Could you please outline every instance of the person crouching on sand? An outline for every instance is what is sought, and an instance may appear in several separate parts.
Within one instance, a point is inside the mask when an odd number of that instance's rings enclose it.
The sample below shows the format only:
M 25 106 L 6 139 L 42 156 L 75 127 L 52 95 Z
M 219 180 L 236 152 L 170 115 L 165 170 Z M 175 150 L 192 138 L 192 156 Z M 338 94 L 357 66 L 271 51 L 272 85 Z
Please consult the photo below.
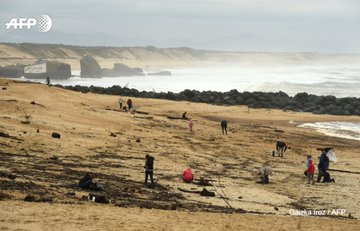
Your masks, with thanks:
M 189 126 L 190 132 L 194 131 L 193 130 L 192 131 L 194 124 L 191 118 L 190 117 Z
M 148 177 L 150 176 L 151 185 L 152 187 L 154 183 L 153 179 L 154 163 L 154 157 L 151 156 L 147 154 L 145 157 L 145 167 L 144 165 L 145 171 L 145 185 L 147 185 Z

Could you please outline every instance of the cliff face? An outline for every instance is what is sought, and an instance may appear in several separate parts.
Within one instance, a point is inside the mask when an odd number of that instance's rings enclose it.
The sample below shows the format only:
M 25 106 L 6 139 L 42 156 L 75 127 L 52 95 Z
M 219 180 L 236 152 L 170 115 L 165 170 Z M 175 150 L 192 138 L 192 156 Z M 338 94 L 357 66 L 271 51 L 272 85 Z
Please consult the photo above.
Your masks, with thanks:
M 19 63 L 24 64 L 31 64 L 36 59 L 58 60 L 59 61 L 64 60 L 69 63 L 72 60 L 78 63 L 85 55 L 90 55 L 96 58 L 100 63 L 103 68 L 112 68 L 114 63 L 118 62 L 130 65 L 135 62 L 146 65 L 156 61 L 187 64 L 194 62 L 231 63 L 260 64 L 264 63 L 269 64 L 327 64 L 360 64 L 360 54 L 338 54 L 302 53 L 281 53 L 259 52 L 228 52 L 195 50 L 190 48 L 157 48 L 149 46 L 145 47 L 91 47 L 75 46 L 56 44 L 40 44 L 24 43 L 18 44 L 4 43 L 0 44 L 0 66 Z M 110 61 L 108 65 L 102 65 L 102 63 L 106 63 Z

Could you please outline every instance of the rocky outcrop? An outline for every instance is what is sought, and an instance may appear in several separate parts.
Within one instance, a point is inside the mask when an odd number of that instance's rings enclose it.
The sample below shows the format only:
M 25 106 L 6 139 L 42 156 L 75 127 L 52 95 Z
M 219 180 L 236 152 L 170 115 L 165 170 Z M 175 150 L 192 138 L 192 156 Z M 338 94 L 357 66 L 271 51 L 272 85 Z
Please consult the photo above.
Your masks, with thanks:
M 233 90 L 226 92 L 204 91 L 201 92 L 196 90 L 185 90 L 179 93 L 165 92 L 158 93 L 154 92 L 139 91 L 135 89 L 122 88 L 119 86 L 114 86 L 107 88 L 98 87 L 68 86 L 63 88 L 65 88 L 76 91 L 115 95 L 121 95 L 133 97 L 154 98 L 182 101 L 187 101 L 208 103 L 220 105 L 246 105 L 252 108 L 258 108 L 279 109 L 295 111 L 311 112 L 315 114 L 349 115 L 356 115 L 360 116 L 360 98 L 346 97 L 348 98 L 337 98 L 333 96 L 318 96 L 306 93 L 300 93 L 292 97 L 281 91 L 276 93 L 252 92 L 238 92 L 237 90 Z
M 102 71 L 100 66 L 96 59 L 93 57 L 88 55 L 84 57 L 80 60 L 81 73 L 81 77 L 86 78 L 100 78 L 102 75 Z
M 144 75 L 143 70 L 140 68 L 132 68 L 124 64 L 120 63 L 115 63 L 113 69 L 102 69 L 102 76 L 109 77 L 129 76 L 140 76 Z
M 45 79 L 49 76 L 52 79 L 67 79 L 71 77 L 71 66 L 68 64 L 59 62 L 49 61 L 39 60 L 39 61 L 32 65 L 25 66 L 24 69 L 24 77 L 31 79 Z
M 24 65 L 10 65 L 12 66 L 8 66 L 0 67 L 0 77 L 13 78 L 19 78 L 23 76 L 24 72 Z
M 152 75 L 165 76 L 170 76 L 173 74 L 169 71 L 159 71 L 161 72 L 148 73 L 148 75 Z

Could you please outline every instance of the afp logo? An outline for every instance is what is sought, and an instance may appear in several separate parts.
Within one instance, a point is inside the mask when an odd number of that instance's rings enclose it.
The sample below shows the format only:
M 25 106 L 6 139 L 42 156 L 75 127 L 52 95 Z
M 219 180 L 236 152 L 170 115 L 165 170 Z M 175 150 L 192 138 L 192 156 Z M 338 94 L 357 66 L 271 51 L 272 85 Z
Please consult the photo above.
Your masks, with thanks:
M 49 15 L 43 14 L 41 15 L 40 15 L 35 18 L 12 18 L 9 22 L 4 25 L 6 25 L 6 29 L 31 29 L 34 27 L 36 28 L 38 32 L 45 33 L 49 31 L 51 29 L 52 25 L 52 20 Z

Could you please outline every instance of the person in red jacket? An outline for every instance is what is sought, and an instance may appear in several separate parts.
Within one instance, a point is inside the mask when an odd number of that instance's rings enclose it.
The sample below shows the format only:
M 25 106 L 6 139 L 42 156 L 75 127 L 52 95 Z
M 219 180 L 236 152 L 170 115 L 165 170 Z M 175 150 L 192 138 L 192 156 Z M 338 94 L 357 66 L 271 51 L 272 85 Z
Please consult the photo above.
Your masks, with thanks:
M 185 169 L 182 176 L 183 180 L 187 183 L 191 183 L 194 179 L 194 178 L 191 168 L 186 168 L 188 169 Z
M 308 183 L 311 184 L 309 183 L 315 184 L 314 178 L 315 166 L 313 162 L 312 157 L 313 156 L 309 155 L 307 156 L 307 160 L 306 167 L 307 165 L 307 170 L 305 171 L 308 179 Z

